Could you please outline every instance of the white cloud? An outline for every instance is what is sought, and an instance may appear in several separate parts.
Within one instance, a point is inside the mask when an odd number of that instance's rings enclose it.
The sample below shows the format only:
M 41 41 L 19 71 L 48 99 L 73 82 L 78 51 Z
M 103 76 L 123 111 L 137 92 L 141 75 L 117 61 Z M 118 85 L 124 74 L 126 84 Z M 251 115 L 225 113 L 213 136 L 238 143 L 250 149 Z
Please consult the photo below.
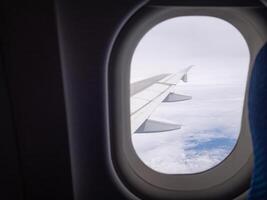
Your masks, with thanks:
M 228 86 L 228 88 L 221 87 L 217 88 L 212 86 L 210 89 L 208 86 L 196 87 L 183 87 L 183 92 L 187 94 L 192 91 L 193 99 L 189 101 L 164 104 L 158 107 L 151 117 L 158 120 L 165 119 L 181 124 L 182 128 L 178 130 L 167 132 L 147 134 L 134 134 L 132 138 L 133 144 L 138 155 L 144 163 L 153 169 L 160 172 L 169 174 L 178 173 L 197 173 L 208 169 L 220 163 L 232 150 L 239 135 L 241 120 L 243 100 L 238 94 L 232 91 L 239 89 Z M 195 147 L 202 144 L 204 147 L 207 142 L 216 142 L 220 137 L 230 142 L 224 145 L 220 144 L 211 148 L 207 148 L 199 149 Z M 208 95 L 213 92 L 217 93 L 209 99 Z M 231 91 L 225 93 L 224 91 Z

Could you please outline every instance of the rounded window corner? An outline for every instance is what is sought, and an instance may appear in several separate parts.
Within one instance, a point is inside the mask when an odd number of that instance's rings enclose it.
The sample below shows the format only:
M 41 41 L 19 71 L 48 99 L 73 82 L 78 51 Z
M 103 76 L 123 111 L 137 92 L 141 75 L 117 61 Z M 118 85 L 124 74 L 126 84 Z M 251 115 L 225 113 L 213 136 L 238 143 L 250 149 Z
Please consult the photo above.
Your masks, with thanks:
M 133 93 L 137 94 L 138 88 L 138 83 L 134 92 L 130 87 L 130 83 L 143 81 L 140 79 L 132 80 L 132 58 L 139 43 L 146 34 L 154 27 L 166 20 L 182 17 L 196 17 L 198 16 L 216 18 L 229 23 L 238 30 L 247 44 L 249 53 L 248 70 L 245 78 L 249 77 L 254 60 L 257 53 L 264 41 L 259 31 L 266 32 L 261 25 L 261 21 L 254 18 L 254 10 L 235 8 L 209 8 L 203 7 L 199 8 L 167 7 L 149 7 L 144 6 L 140 11 L 129 20 L 118 36 L 112 51 L 109 66 L 108 82 L 109 96 L 110 141 L 113 161 L 116 167 L 116 171 L 127 187 L 137 195 L 158 199 L 162 198 L 167 199 L 172 199 L 181 197 L 189 199 L 198 199 L 213 198 L 218 196 L 225 197 L 235 197 L 247 190 L 249 185 L 253 162 L 252 147 L 247 117 L 246 94 L 244 94 L 244 107 L 242 104 L 242 124 L 240 127 L 240 136 L 234 146 L 232 151 L 219 163 L 211 168 L 191 174 L 166 173 L 152 169 L 141 160 L 132 142 L 131 106 L 130 98 Z M 182 98 L 190 98 L 190 95 L 168 97 L 169 99 Z M 153 78 L 161 80 L 167 77 L 169 73 L 165 72 L 165 77 L 157 77 L 155 73 Z M 140 132 L 146 132 L 145 128 L 139 126 L 134 130 Z M 155 123 L 157 126 L 157 120 L 151 120 L 147 126 Z M 173 131 L 179 127 L 172 124 Z M 167 126 L 172 123 L 167 122 L 161 126 Z M 257 26 L 257 30 L 250 25 Z M 188 77 L 184 76 L 185 83 Z

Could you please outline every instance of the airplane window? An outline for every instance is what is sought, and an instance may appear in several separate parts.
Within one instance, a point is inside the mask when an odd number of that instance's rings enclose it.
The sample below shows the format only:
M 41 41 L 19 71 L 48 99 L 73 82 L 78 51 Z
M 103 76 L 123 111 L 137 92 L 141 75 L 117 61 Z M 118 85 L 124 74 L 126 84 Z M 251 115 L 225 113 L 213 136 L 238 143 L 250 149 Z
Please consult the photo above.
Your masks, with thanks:
M 242 35 L 233 25 L 222 19 L 206 16 L 185 16 L 169 19 L 160 23 L 148 31 L 139 42 L 132 57 L 131 66 L 130 92 L 131 136 L 133 145 L 137 154 L 144 163 L 152 169 L 161 173 L 170 174 L 190 174 L 202 172 L 210 169 L 221 163 L 234 149 L 239 137 L 250 57 L 248 45 Z

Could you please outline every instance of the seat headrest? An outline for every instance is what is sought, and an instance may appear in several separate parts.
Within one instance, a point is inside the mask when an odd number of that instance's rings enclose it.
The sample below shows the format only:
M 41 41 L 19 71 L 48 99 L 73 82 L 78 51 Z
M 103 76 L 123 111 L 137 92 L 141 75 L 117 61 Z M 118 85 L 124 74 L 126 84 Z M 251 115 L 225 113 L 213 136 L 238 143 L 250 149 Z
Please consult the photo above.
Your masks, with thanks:
M 261 50 L 257 56 L 254 67 L 252 71 L 249 89 L 248 99 L 249 121 L 252 137 L 253 146 L 254 152 L 254 168 L 251 183 L 251 187 L 249 196 L 249 200 L 254 200 L 267 199 L 267 43 Z

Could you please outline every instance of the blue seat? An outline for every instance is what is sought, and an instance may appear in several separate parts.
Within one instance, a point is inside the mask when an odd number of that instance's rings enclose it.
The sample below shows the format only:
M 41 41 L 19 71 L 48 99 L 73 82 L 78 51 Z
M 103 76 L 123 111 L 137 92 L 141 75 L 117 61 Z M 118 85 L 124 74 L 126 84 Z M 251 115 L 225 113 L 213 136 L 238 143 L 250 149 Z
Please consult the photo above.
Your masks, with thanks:
M 258 55 L 256 59 L 254 67 L 252 72 L 249 90 L 248 102 L 249 116 L 249 121 L 252 135 L 252 139 L 254 151 L 254 168 L 251 183 L 251 188 L 249 196 L 249 200 L 263 200 L 267 199 L 267 43 L 261 50 Z

